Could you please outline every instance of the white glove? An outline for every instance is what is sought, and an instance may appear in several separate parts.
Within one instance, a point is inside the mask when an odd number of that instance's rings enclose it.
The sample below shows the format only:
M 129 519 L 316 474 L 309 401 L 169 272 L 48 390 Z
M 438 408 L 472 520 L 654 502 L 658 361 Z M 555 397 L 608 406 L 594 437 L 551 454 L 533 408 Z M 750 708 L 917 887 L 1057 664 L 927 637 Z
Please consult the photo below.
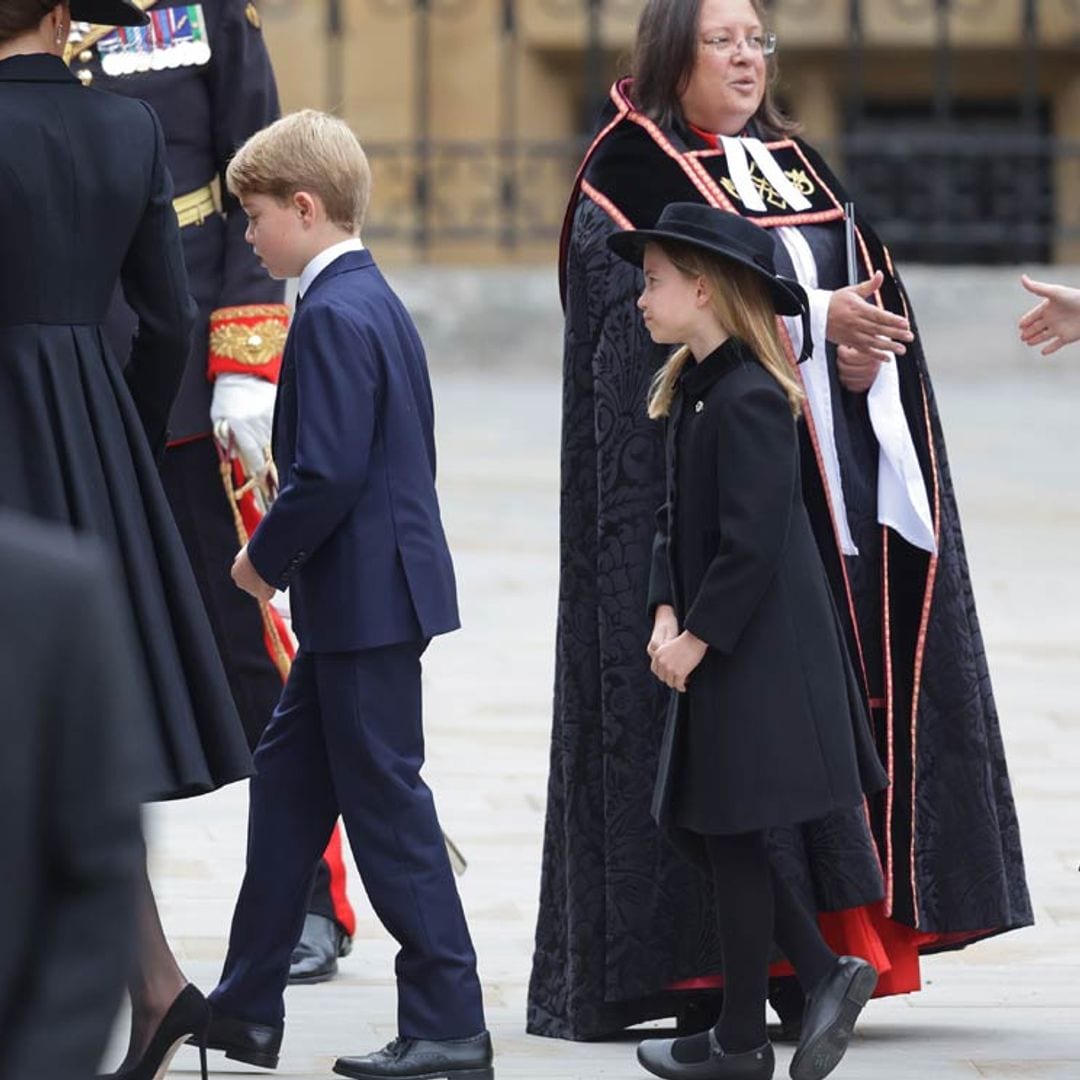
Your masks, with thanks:
M 217 377 L 214 384 L 210 413 L 214 434 L 222 447 L 241 460 L 247 475 L 252 478 L 262 477 L 268 467 L 272 428 L 272 420 L 277 388 L 275 384 L 257 376 L 238 374 L 224 374 Z

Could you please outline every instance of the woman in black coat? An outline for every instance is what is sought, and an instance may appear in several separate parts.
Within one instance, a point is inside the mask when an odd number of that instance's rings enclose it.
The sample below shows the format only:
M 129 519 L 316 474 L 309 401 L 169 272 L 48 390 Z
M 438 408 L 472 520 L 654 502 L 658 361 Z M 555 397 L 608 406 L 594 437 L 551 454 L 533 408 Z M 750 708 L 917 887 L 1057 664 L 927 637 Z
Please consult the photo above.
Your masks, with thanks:
M 654 342 L 682 345 L 659 370 L 650 393 L 649 417 L 667 417 L 667 503 L 661 512 L 649 589 L 655 629 L 649 644 L 653 673 L 679 695 L 670 713 L 654 806 L 659 823 L 698 838 L 713 872 L 725 987 L 723 1011 L 716 1027 L 697 1036 L 641 1044 L 639 1061 L 659 1077 L 769 1080 L 775 1066 L 765 1027 L 768 960 L 774 938 L 791 961 L 810 1002 L 791 1072 L 793 1080 L 821 1080 L 840 1060 L 858 1013 L 874 989 L 877 973 L 865 960 L 835 956 L 783 877 L 770 868 L 766 832 L 860 806 L 863 796 L 886 786 L 802 496 L 796 419 L 804 396 L 777 338 L 776 315 L 799 315 L 807 302 L 800 285 L 774 276 L 772 238 L 752 222 L 694 202 L 665 207 L 654 229 L 618 232 L 608 243 L 617 254 L 644 267 L 645 287 L 638 304 Z
M 146 104 L 83 88 L 60 59 L 73 17 L 130 26 L 146 19 L 128 0 L 78 0 L 50 5 L 39 0 L 7 0 L 0 8 L 0 362 L 0 504 L 96 537 L 121 567 L 123 589 L 114 602 L 139 644 L 139 678 L 146 681 L 154 706 L 136 737 L 152 751 L 136 782 L 141 796 L 155 800 L 192 796 L 244 777 L 250 770 L 249 754 L 195 583 L 160 483 L 153 454 L 164 445 L 166 421 L 186 358 L 193 317 L 159 123 Z M 201 995 L 187 985 L 165 940 L 148 880 L 144 875 L 138 916 L 139 962 L 132 983 L 133 1021 L 129 1053 L 119 1075 L 131 1080 L 157 1075 L 160 1062 L 185 1035 L 201 1031 L 208 1015 Z M 129 359 L 112 354 L 101 327 L 118 281 L 140 321 Z

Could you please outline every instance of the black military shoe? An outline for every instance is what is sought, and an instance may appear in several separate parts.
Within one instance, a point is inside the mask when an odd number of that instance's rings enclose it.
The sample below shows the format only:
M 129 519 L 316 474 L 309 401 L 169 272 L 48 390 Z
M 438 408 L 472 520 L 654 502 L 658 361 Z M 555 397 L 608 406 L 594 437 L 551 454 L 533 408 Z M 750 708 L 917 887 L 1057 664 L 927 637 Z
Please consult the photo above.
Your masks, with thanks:
M 639 1044 L 637 1054 L 639 1063 L 649 1072 L 666 1080 L 772 1080 L 775 1067 L 775 1058 L 771 1044 L 766 1043 L 754 1050 L 728 1055 L 719 1044 L 713 1029 L 706 1034 L 683 1039 L 648 1040 Z
M 277 1069 L 284 1027 L 259 1024 L 222 1014 L 211 1004 L 211 1017 L 206 1039 L 206 1048 L 224 1052 L 226 1058 L 269 1069 Z M 187 1042 L 198 1043 L 197 1039 L 193 1037 Z
M 494 1080 L 493 1051 L 489 1033 L 485 1032 L 473 1037 L 447 1040 L 429 1040 L 398 1038 L 382 1049 L 366 1056 L 338 1059 L 333 1068 L 334 1073 L 356 1080 L 469 1080 Z
M 839 957 L 831 972 L 823 978 L 808 999 L 800 1042 L 789 1068 L 791 1080 L 821 1080 L 836 1068 L 845 1053 L 857 1019 L 876 987 L 877 973 L 873 966 L 860 958 L 845 956 Z
M 302 936 L 290 956 L 289 985 L 319 983 L 332 979 L 338 972 L 337 958 L 348 955 L 352 944 L 351 939 L 332 918 L 310 913 L 305 916 Z

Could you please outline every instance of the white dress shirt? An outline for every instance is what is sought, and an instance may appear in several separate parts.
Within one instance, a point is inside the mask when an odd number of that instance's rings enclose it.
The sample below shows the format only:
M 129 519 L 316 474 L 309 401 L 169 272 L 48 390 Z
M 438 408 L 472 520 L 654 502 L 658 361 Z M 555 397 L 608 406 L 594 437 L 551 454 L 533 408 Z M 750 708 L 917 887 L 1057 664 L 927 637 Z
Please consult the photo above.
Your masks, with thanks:
M 364 250 L 364 245 L 359 238 L 351 238 L 332 245 L 322 250 L 307 263 L 300 275 L 298 281 L 298 296 L 302 298 L 316 277 L 333 262 L 342 255 L 348 252 Z

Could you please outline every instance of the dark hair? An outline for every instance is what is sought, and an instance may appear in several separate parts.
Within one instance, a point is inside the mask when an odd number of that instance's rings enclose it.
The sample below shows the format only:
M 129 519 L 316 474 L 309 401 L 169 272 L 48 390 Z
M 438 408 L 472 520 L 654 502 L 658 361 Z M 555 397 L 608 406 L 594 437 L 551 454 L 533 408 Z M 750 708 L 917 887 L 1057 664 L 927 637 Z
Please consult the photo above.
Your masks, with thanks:
M 684 120 L 679 97 L 685 90 L 698 57 L 698 26 L 702 0 L 647 0 L 638 24 L 631 64 L 633 79 L 632 98 L 638 109 L 661 125 L 667 126 L 677 120 Z M 772 92 L 778 73 L 775 56 L 767 57 L 767 78 L 765 92 L 754 118 L 768 137 L 778 137 L 798 131 L 798 125 L 784 114 L 774 102 Z M 765 24 L 766 14 L 761 0 L 748 0 L 758 18 Z
M 56 6 L 59 0 L 1 0 L 0 5 L 0 45 L 38 27 L 44 17 Z

